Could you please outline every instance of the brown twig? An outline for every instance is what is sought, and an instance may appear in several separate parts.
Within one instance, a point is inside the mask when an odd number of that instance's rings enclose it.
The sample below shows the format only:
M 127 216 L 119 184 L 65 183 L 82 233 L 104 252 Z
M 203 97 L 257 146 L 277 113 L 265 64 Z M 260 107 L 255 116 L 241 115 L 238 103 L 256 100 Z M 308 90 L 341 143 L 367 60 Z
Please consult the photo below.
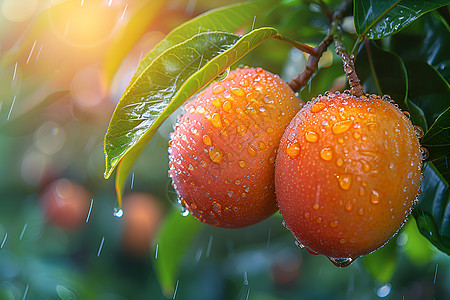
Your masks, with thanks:
M 311 53 L 306 64 L 304 71 L 288 82 L 288 84 L 294 92 L 298 92 L 305 86 L 306 86 L 312 76 L 318 67 L 318 63 L 321 57 L 333 40 L 337 32 L 337 28 L 339 23 L 343 16 L 344 12 L 351 1 L 344 1 L 338 9 L 333 15 L 331 19 L 331 24 L 328 31 L 328 34 L 316 48 L 314 48 L 314 53 Z M 325 5 L 321 0 L 322 4 L 322 11 L 325 13 L 330 10 L 325 9 L 324 6 Z
M 315 53 L 310 55 L 309 57 L 304 71 L 287 83 L 291 88 L 295 92 L 297 92 L 306 85 L 314 73 L 318 66 L 319 61 L 322 55 L 327 49 L 333 40 L 333 35 L 328 35 L 315 49 Z

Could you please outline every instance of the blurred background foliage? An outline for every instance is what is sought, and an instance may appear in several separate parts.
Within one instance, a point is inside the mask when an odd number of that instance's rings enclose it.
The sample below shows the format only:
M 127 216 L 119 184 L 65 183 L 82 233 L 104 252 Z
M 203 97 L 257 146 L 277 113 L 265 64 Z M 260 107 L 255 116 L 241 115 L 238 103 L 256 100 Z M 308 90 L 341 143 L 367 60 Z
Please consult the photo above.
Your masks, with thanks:
M 447 299 L 450 295 L 450 262 L 447 255 L 435 248 L 419 231 L 413 217 L 386 246 L 343 269 L 336 268 L 324 257 L 311 255 L 295 246 L 293 237 L 281 224 L 281 216 L 277 214 L 261 223 L 244 229 L 227 230 L 204 225 L 180 214 L 167 174 L 167 141 L 176 116 L 171 116 L 158 131 L 135 164 L 126 184 L 122 218 L 113 216 L 116 197 L 113 180 L 104 180 L 103 137 L 113 110 L 142 58 L 174 27 L 208 10 L 237 1 L 175 0 L 1 0 L 0 8 L 0 299 L 259 299 Z M 443 18 L 448 10 L 441 14 L 427 13 L 396 35 L 372 42 L 369 49 L 375 49 L 385 61 L 377 65 L 384 71 L 395 70 L 396 57 L 408 62 L 406 70 L 411 81 L 424 82 L 435 90 L 436 82 L 421 78 L 423 70 L 414 61 L 426 62 L 445 79 L 448 94 L 449 30 Z M 315 46 L 327 35 L 328 21 L 314 1 L 284 0 L 259 17 L 250 26 L 274 26 L 285 36 Z M 279 41 L 272 40 L 261 45 L 240 61 L 239 65 L 260 66 L 289 80 L 302 70 L 306 60 L 304 54 Z M 340 90 L 345 86 L 341 63 L 331 47 L 324 55 L 316 75 L 300 95 L 305 101 L 328 89 Z M 349 50 L 355 41 L 352 19 L 347 17 L 344 21 L 344 42 Z M 422 115 L 411 113 L 426 129 L 437 116 L 431 114 L 439 109 L 434 107 Z M 444 176 L 449 176 L 447 159 L 434 163 Z M 423 107 L 420 89 L 409 106 Z M 366 90 L 375 86 L 368 76 L 364 81 Z M 341 1 L 324 1 L 334 7 Z M 449 105 L 441 102 L 441 112 Z M 384 52 L 395 51 L 394 57 Z

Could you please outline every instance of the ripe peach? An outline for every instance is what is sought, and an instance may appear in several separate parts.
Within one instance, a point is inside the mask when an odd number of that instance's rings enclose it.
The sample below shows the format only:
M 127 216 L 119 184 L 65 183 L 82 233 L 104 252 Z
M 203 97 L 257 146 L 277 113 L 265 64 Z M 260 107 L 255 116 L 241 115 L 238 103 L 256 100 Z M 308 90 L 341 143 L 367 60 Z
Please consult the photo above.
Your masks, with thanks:
M 65 229 L 74 229 L 83 225 L 87 218 L 89 211 L 91 196 L 89 192 L 82 186 L 66 178 L 62 178 L 49 184 L 40 196 L 45 215 L 50 222 Z
M 170 167 L 169 174 L 183 206 L 202 222 L 220 227 L 235 228 L 247 226 L 258 222 L 272 215 L 277 209 L 274 190 L 274 169 L 275 153 L 284 130 L 291 119 L 303 104 L 285 82 L 277 76 L 260 68 L 243 68 L 230 72 L 225 80 L 213 83 L 194 100 L 186 106 L 186 112 L 177 125 L 170 141 Z
M 421 150 L 415 128 L 405 114 L 384 97 L 370 96 L 355 97 L 347 93 L 328 93 L 324 96 L 320 96 L 307 103 L 293 119 L 283 135 L 276 159 L 275 178 L 277 201 L 286 225 L 297 239 L 298 243 L 311 251 L 342 260 L 334 260 L 336 264 L 346 265 L 353 259 L 373 251 L 385 244 L 400 228 L 409 214 L 415 201 L 421 178 Z

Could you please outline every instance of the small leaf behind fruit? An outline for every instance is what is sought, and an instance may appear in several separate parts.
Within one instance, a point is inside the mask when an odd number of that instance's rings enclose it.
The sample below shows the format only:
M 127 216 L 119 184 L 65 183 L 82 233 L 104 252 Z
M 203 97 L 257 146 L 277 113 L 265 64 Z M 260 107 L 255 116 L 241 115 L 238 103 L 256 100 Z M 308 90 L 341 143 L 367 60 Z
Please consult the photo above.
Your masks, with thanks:
M 106 163 L 105 179 L 109 177 L 116 165 L 121 161 L 116 180 L 116 188 L 119 204 L 121 204 L 121 191 L 131 167 L 136 159 L 164 120 L 188 99 L 254 48 L 261 43 L 278 35 L 277 31 L 272 28 L 259 28 L 243 36 L 222 32 L 208 32 L 198 34 L 184 42 L 170 48 L 157 57 L 137 79 L 129 90 L 125 92 L 117 106 L 111 120 L 104 141 L 104 147 Z
M 450 255 L 450 190 L 449 185 L 436 168 L 433 163 L 427 163 L 424 172 L 424 179 L 422 182 L 422 192 L 419 196 L 419 202 L 415 207 L 413 213 L 420 231 L 424 236 L 440 250 Z
M 393 34 L 401 30 L 425 13 L 449 4 L 448 0 L 385 0 L 381 1 L 369 0 L 359 0 L 354 2 L 354 18 L 355 28 L 358 35 L 366 37 L 370 39 L 379 39 Z
M 358 54 L 355 65 L 357 72 L 366 93 L 375 93 L 380 95 L 387 94 L 403 109 L 406 109 L 405 101 L 407 94 L 407 74 L 403 62 L 398 56 L 391 52 L 383 50 L 372 41 L 370 41 L 364 45 Z
M 203 224 L 190 215 L 184 218 L 177 209 L 173 209 L 168 215 L 163 225 L 157 240 L 157 252 L 155 255 L 154 266 L 157 278 L 164 293 L 167 297 L 172 297 L 176 283 L 178 268 L 183 258 L 193 239 L 201 229 Z
M 428 160 L 435 160 L 442 157 L 449 155 L 450 157 L 450 106 L 436 120 L 431 127 L 426 133 L 422 139 L 421 144 L 426 147 L 430 155 Z

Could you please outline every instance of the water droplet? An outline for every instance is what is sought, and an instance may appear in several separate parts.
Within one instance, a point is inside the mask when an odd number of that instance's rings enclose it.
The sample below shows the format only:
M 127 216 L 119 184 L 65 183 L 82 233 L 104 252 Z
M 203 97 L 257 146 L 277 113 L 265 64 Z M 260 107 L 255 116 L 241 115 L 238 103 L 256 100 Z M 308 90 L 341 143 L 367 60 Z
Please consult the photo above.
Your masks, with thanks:
M 286 152 L 291 158 L 293 158 L 297 157 L 300 153 L 300 149 L 301 149 L 299 144 L 297 143 L 293 143 L 287 147 Z
M 219 149 L 218 148 L 213 146 L 214 147 L 211 147 L 209 151 L 209 155 L 211 159 L 213 162 L 218 164 L 222 163 L 223 157 L 223 152 Z
M 338 159 L 337 157 L 336 164 L 337 166 L 341 167 L 344 163 L 343 159 L 339 157 Z
M 214 113 L 211 120 L 212 124 L 215 128 L 223 128 L 221 119 L 220 114 L 216 113 Z
M 390 96 L 391 95 L 383 95 L 382 98 L 382 100 L 389 102 L 392 102 L 392 100 Z
M 274 132 L 274 129 L 272 127 L 268 127 L 268 129 L 267 127 L 265 131 L 270 134 Z
M 226 112 L 230 113 L 232 110 L 232 106 L 230 102 L 231 101 L 225 101 L 223 104 L 223 110 Z
M 203 168 L 207 166 L 205 165 L 207 165 L 205 161 L 202 160 L 200 163 L 200 166 Z
M 419 149 L 421 154 L 422 160 L 426 160 L 429 156 L 429 152 L 428 151 L 425 147 L 421 146 Z
M 236 87 L 232 87 L 231 89 L 231 93 L 235 95 L 240 97 L 245 96 L 245 93 L 243 89 Z
M 211 104 L 217 108 L 221 108 L 222 107 L 222 103 L 220 99 L 221 98 L 214 98 L 211 102 Z
M 188 170 L 193 171 L 194 169 L 193 165 L 191 164 L 188 165 Z
M 345 174 L 335 176 L 338 178 L 339 186 L 344 190 L 349 190 L 351 186 L 352 180 L 352 174 L 347 173 L 343 173 Z
M 409 112 L 407 111 L 403 111 L 403 113 L 409 120 L 411 117 L 411 116 Z
M 266 144 L 262 142 L 259 142 L 259 149 L 262 150 L 266 148 Z
M 328 257 L 329 260 L 336 266 L 342 268 L 349 266 L 353 261 L 353 259 L 351 258 L 336 258 Z
M 206 111 L 204 107 L 200 106 L 197 106 L 196 111 L 201 114 L 205 113 L 205 111 Z
M 247 147 L 247 151 L 251 156 L 255 156 L 257 155 L 257 151 L 256 150 L 251 144 L 250 142 Z
M 331 148 L 327 147 L 325 148 L 323 148 L 320 152 L 320 156 L 323 160 L 328 161 L 332 160 L 333 156 L 333 152 L 332 152 Z
M 233 197 L 234 192 L 232 191 L 228 191 L 227 194 L 230 198 Z
M 338 223 L 338 221 L 336 220 L 330 222 L 330 227 L 334 228 L 337 227 Z
M 241 136 L 244 135 L 247 131 L 247 126 L 243 125 L 239 125 L 236 129 L 236 132 L 239 133 L 237 134 Z
M 124 213 L 123 211 L 117 203 L 115 207 L 114 206 L 113 215 L 115 217 L 120 218 L 122 217 Z
M 326 107 L 326 103 L 324 102 L 317 102 L 313 104 L 311 108 L 311 112 L 316 113 L 322 110 Z
M 335 123 L 332 127 L 332 130 L 333 134 L 340 134 L 345 132 L 348 131 L 351 126 L 353 122 L 353 120 L 346 120 Z
M 300 249 L 304 249 L 305 247 L 302 243 L 297 240 L 295 240 L 295 245 Z
M 213 87 L 212 92 L 213 94 L 217 94 L 221 93 L 225 91 L 225 89 L 221 84 L 217 84 L 217 85 Z
M 188 216 L 190 212 L 189 211 L 189 210 L 183 207 L 181 207 L 181 215 L 184 217 Z
M 210 146 L 211 144 L 211 140 L 209 136 L 208 135 L 204 135 L 203 138 L 203 140 L 204 144 Z
M 305 137 L 306 141 L 310 142 L 311 143 L 317 142 L 319 138 L 319 137 L 317 133 L 312 131 L 309 131 L 305 133 Z
M 353 134 L 353 136 L 355 139 L 359 139 L 361 136 L 362 135 L 358 132 L 356 130 Z
M 371 203 L 376 204 L 380 203 L 379 202 L 380 197 L 379 193 L 376 190 L 372 190 L 372 192 L 370 196 L 370 199 Z
M 369 130 L 371 131 L 375 131 L 377 129 L 378 125 L 376 122 L 368 122 L 367 125 Z
M 304 215 L 307 219 L 308 218 L 310 217 L 310 213 L 309 212 L 305 212 Z
M 242 169 L 243 168 L 246 166 L 246 162 L 242 160 L 239 160 L 239 165 Z
M 346 211 L 351 211 L 353 206 L 353 203 L 350 201 L 346 203 L 345 208 Z
M 344 139 L 342 137 L 338 137 L 337 140 L 339 144 L 343 144 L 344 143 Z
M 220 211 L 221 207 L 221 205 L 219 203 L 215 202 L 213 202 L 213 206 L 212 206 L 214 211 Z
M 423 130 L 420 126 L 416 126 L 416 124 L 414 127 L 415 133 L 417 137 L 418 138 L 422 138 L 424 136 L 424 132 Z
M 371 167 L 368 162 L 363 159 L 360 160 L 362 167 L 363 171 L 366 173 L 370 171 L 371 169 Z
M 268 161 L 269 161 L 270 164 L 274 164 L 275 160 L 275 156 L 271 156 Z
M 236 180 L 235 183 L 236 185 L 240 185 L 241 183 L 241 181 L 240 180 Z
M 362 209 L 361 207 L 358 211 L 358 214 L 362 216 L 364 213 L 363 207 Z
M 365 192 L 364 188 L 362 187 L 360 187 L 359 190 L 359 196 L 363 196 Z

